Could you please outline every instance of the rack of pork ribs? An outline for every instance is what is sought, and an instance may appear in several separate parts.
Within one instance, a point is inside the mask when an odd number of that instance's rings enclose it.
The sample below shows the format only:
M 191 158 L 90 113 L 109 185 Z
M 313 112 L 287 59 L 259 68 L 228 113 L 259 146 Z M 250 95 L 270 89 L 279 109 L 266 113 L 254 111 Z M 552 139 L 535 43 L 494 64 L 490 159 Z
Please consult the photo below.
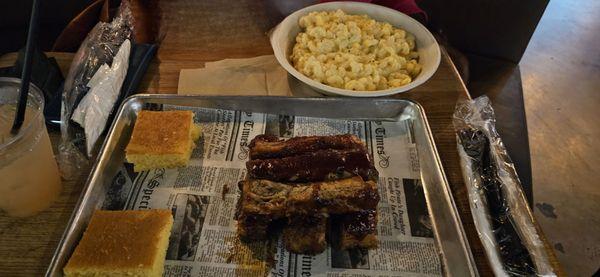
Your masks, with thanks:
M 241 195 L 237 205 L 238 234 L 243 241 L 267 240 L 269 234 L 275 231 L 274 226 L 282 226 L 283 240 L 288 251 L 295 253 L 316 254 L 323 252 L 327 246 L 326 234 L 329 227 L 339 243 L 333 246 L 344 250 L 354 248 L 375 248 L 378 242 L 376 235 L 377 215 L 376 208 L 379 201 L 377 186 L 378 173 L 366 148 L 359 138 L 353 135 L 295 137 L 284 141 L 269 135 L 259 135 L 249 143 L 250 159 L 246 164 L 249 178 L 238 183 Z

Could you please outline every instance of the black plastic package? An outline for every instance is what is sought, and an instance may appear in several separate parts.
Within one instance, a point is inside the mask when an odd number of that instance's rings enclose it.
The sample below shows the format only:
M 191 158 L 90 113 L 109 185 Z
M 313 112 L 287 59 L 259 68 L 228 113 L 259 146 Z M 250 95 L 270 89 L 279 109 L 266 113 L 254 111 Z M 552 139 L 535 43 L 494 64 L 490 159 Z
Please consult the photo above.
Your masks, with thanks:
M 89 83 L 101 67 L 111 65 L 121 46 L 132 37 L 133 29 L 133 18 L 128 1 L 123 1 L 114 19 L 108 23 L 100 22 L 90 31 L 75 55 L 64 83 L 64 88 L 62 97 L 61 126 L 61 141 L 58 151 L 58 159 L 63 177 L 69 179 L 75 178 L 82 167 L 89 163 L 85 153 L 89 154 L 94 152 L 86 143 L 86 135 L 83 128 L 72 120 L 75 111 L 82 100 L 90 90 Z M 96 99 L 96 101 L 107 101 L 104 99 Z M 97 128 L 105 127 L 102 125 Z

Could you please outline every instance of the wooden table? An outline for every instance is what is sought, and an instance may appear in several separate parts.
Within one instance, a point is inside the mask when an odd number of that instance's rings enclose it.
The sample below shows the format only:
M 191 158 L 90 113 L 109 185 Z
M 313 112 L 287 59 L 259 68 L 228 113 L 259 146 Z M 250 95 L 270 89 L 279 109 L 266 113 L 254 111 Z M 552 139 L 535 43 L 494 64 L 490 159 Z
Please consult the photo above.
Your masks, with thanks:
M 176 1 L 161 1 L 161 7 L 164 13 L 161 30 L 165 35 L 156 59 L 151 65 L 138 92 L 155 93 L 176 93 L 180 69 L 202 67 L 205 62 L 230 58 L 250 57 L 272 53 L 266 34 L 283 16 L 278 11 L 278 2 L 244 1 L 205 1 L 180 0 Z M 486 260 L 471 217 L 466 192 L 461 173 L 452 123 L 452 114 L 457 100 L 470 97 L 447 53 L 442 50 L 442 59 L 439 69 L 429 81 L 415 89 L 398 97 L 415 100 L 423 105 L 448 179 L 479 271 L 482 276 L 492 275 Z M 84 177 L 76 181 L 65 181 L 63 193 L 51 208 L 34 217 L 22 219 L 10 218 L 0 213 L 0 276 L 39 276 L 44 272 L 49 262 L 81 191 Z M 68 53 L 49 53 L 57 59 L 65 74 L 73 55 Z M 16 53 L 0 57 L 0 67 L 9 66 L 15 61 Z M 555 258 L 552 258 L 557 270 L 561 270 Z M 89 172 L 85 170 L 81 174 L 85 177 Z M 552 254 L 551 248 L 547 247 Z

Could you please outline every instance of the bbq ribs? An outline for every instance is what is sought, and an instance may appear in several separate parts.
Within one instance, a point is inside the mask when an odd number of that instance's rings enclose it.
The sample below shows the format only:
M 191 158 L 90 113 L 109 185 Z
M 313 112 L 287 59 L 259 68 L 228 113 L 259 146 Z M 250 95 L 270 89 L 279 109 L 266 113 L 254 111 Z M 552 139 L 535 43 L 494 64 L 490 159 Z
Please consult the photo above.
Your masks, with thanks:
M 286 248 L 293 253 L 317 254 L 325 250 L 327 245 L 326 236 L 330 216 L 335 217 L 337 230 L 341 249 L 377 247 L 376 235 L 377 215 L 376 209 L 379 202 L 377 183 L 378 174 L 364 144 L 354 135 L 296 137 L 286 140 L 280 140 L 275 136 L 259 135 L 250 142 L 250 159 L 246 164 L 249 178 L 238 183 L 240 194 L 236 216 L 238 223 L 238 235 L 244 240 L 263 240 L 267 238 L 274 221 L 284 221 L 283 238 Z

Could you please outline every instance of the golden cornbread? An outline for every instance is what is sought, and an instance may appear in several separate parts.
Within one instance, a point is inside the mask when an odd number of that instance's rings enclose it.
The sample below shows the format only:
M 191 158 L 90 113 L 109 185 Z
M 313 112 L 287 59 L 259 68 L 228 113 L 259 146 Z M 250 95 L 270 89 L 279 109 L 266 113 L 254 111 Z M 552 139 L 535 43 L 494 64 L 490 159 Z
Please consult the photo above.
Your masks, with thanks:
M 82 238 L 64 269 L 65 276 L 162 276 L 167 247 L 173 222 L 173 218 L 169 210 L 119 211 L 98 211 L 94 212 L 89 224 Z
M 126 149 L 126 160 L 134 164 L 134 171 L 138 172 L 158 168 L 169 168 L 186 166 L 188 164 L 192 151 L 195 146 L 194 142 L 200 137 L 201 133 L 200 127 L 194 123 L 194 114 L 190 111 L 140 111 L 137 118 L 130 141 Z

